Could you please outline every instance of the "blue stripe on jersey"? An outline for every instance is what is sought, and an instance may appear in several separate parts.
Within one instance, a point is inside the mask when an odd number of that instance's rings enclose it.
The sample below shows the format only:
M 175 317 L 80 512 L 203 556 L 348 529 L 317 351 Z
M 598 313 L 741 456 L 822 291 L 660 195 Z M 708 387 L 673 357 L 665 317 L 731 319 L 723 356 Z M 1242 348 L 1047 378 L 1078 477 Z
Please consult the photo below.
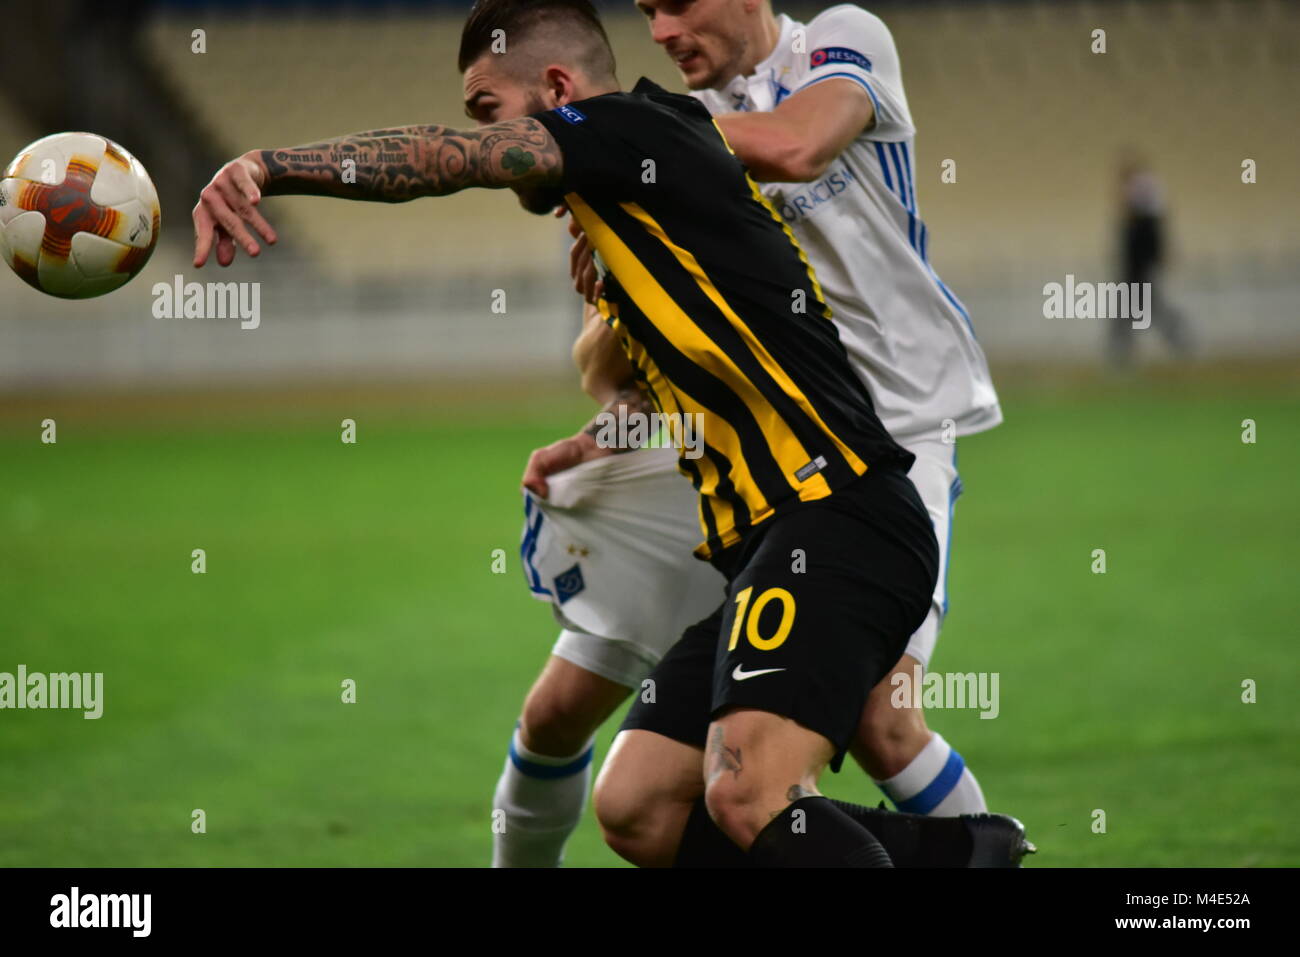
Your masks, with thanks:
M 895 802 L 899 812 L 925 815 L 929 813 L 943 801 L 957 785 L 965 769 L 964 761 L 959 753 L 953 748 L 945 765 L 932 782 L 916 795 L 902 802 Z
M 885 181 L 887 187 L 892 193 L 894 188 L 887 161 L 886 162 L 884 147 L 882 143 L 878 142 L 873 143 L 876 150 L 878 158 Z
M 972 333 L 974 335 L 973 325 L 969 315 L 963 305 L 960 303 L 934 271 L 927 260 L 926 265 L 932 277 L 945 297 L 962 316 L 966 322 Z
M 898 182 L 896 193 L 903 205 L 905 209 L 908 209 L 908 204 L 902 172 L 899 163 L 899 157 L 897 147 L 897 143 L 891 142 L 887 144 L 890 158 L 894 171 L 894 177 Z
M 907 212 L 913 212 L 913 205 L 911 205 L 911 184 L 907 175 L 907 162 L 902 153 L 902 143 L 890 143 L 889 148 L 889 155 L 893 156 L 894 168 L 898 170 L 898 190 L 902 195 L 902 202 L 907 208 Z
M 571 776 L 582 771 L 591 763 L 594 753 L 594 744 L 573 762 L 563 765 L 548 765 L 527 760 L 519 755 L 512 735 L 509 747 L 509 756 L 511 761 L 520 772 L 532 778 L 549 780 Z
M 899 194 L 908 215 L 908 227 L 909 243 L 914 250 L 918 251 L 916 229 L 917 223 L 910 197 L 905 168 L 904 164 L 900 158 L 899 148 L 901 144 L 889 142 L 890 154 L 896 170 L 899 183 Z
M 946 299 L 963 318 L 974 336 L 973 324 L 967 311 L 938 276 L 928 261 L 928 229 L 914 214 L 915 204 L 908 199 L 908 184 L 910 180 L 910 165 L 906 182 L 898 148 L 902 147 L 904 157 L 911 157 L 904 143 L 889 143 L 873 142 L 886 186 L 903 204 L 908 216 L 909 243 L 918 254 L 938 287 Z M 885 145 L 889 145 L 890 155 L 900 184 L 896 191 L 890 169 L 890 161 L 886 156 Z M 920 238 L 918 243 L 917 230 L 920 224 Z
M 905 141 L 900 141 L 898 145 L 901 151 L 903 160 L 903 168 L 905 173 L 907 188 L 910 200 L 909 207 L 912 212 L 919 215 L 913 178 L 913 171 L 909 151 Z

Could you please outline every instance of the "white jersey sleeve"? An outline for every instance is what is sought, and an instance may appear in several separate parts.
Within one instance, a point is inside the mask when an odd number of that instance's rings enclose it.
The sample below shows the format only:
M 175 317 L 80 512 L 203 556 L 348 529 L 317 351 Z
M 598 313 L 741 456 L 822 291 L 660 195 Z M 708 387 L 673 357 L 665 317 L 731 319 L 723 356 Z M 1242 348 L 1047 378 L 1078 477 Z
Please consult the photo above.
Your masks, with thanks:
M 821 13 L 807 25 L 808 71 L 794 93 L 825 80 L 839 77 L 855 81 L 864 87 L 872 99 L 877 120 L 865 136 L 871 140 L 894 141 L 913 136 L 915 132 L 903 88 L 899 57 L 891 33 L 880 18 L 853 4 L 839 4 Z
M 958 436 L 990 429 L 1001 421 L 1001 412 L 985 359 L 965 307 L 939 277 L 930 261 L 930 229 L 921 217 L 916 188 L 915 131 L 903 84 L 899 57 L 889 29 L 878 17 L 852 4 L 839 4 L 805 24 L 779 15 L 780 36 L 769 55 L 748 74 L 696 94 L 712 113 L 773 111 L 798 91 L 836 77 L 866 88 L 875 105 L 876 123 L 853 139 L 815 182 L 763 183 L 760 190 L 793 231 L 816 273 L 853 366 L 871 394 L 878 416 L 897 441 L 905 443 L 942 436 L 951 422 Z

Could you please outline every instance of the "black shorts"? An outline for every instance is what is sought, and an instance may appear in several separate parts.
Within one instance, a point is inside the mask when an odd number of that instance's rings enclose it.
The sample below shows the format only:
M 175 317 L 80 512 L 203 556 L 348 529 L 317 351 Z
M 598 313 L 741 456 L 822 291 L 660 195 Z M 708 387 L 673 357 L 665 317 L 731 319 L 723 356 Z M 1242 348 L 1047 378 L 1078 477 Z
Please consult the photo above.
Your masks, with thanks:
M 827 498 L 798 504 L 758 525 L 742 542 L 718 555 L 714 563 L 728 579 L 726 601 L 712 615 L 687 629 L 651 674 L 653 684 L 639 692 L 620 729 L 646 729 L 703 749 L 710 720 L 731 708 L 752 708 L 785 716 L 826 737 L 837 749 L 830 766 L 837 772 L 858 726 L 868 693 L 899 662 L 909 639 L 929 612 L 937 577 L 938 549 L 931 521 L 912 482 L 897 469 L 877 467 Z

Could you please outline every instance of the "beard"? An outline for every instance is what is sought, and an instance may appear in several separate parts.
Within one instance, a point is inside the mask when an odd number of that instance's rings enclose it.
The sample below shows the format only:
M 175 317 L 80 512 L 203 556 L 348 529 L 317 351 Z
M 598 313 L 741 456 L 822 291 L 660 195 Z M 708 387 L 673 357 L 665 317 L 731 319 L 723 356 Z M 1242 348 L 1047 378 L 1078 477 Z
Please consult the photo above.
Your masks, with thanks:
M 516 194 L 521 207 L 528 212 L 539 215 L 547 214 L 557 207 L 563 204 L 563 190 L 555 186 L 535 186 L 533 187 L 511 187 Z M 530 91 L 526 97 L 528 115 L 544 112 L 549 108 L 540 92 Z
M 563 204 L 563 190 L 558 187 L 549 186 L 547 187 L 511 187 L 516 194 L 521 207 L 528 212 L 539 215 L 548 214 L 557 207 Z

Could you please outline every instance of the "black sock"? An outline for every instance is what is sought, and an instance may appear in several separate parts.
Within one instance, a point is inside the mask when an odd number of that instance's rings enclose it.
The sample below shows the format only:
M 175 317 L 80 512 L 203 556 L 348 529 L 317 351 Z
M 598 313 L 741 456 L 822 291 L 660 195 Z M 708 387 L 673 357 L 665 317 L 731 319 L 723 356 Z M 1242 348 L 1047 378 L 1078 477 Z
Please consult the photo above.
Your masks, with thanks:
M 707 810 L 704 798 L 700 797 L 693 806 L 681 840 L 673 866 L 680 868 L 751 867 L 750 859 L 712 820 Z
M 955 817 L 932 817 L 891 811 L 831 800 L 834 805 L 872 833 L 885 849 L 896 867 L 903 868 L 926 867 L 969 867 L 973 846 L 973 839 L 965 821 Z
M 889 855 L 873 835 L 825 797 L 812 796 L 799 799 L 787 807 L 760 832 L 748 854 L 755 867 L 893 867 Z

